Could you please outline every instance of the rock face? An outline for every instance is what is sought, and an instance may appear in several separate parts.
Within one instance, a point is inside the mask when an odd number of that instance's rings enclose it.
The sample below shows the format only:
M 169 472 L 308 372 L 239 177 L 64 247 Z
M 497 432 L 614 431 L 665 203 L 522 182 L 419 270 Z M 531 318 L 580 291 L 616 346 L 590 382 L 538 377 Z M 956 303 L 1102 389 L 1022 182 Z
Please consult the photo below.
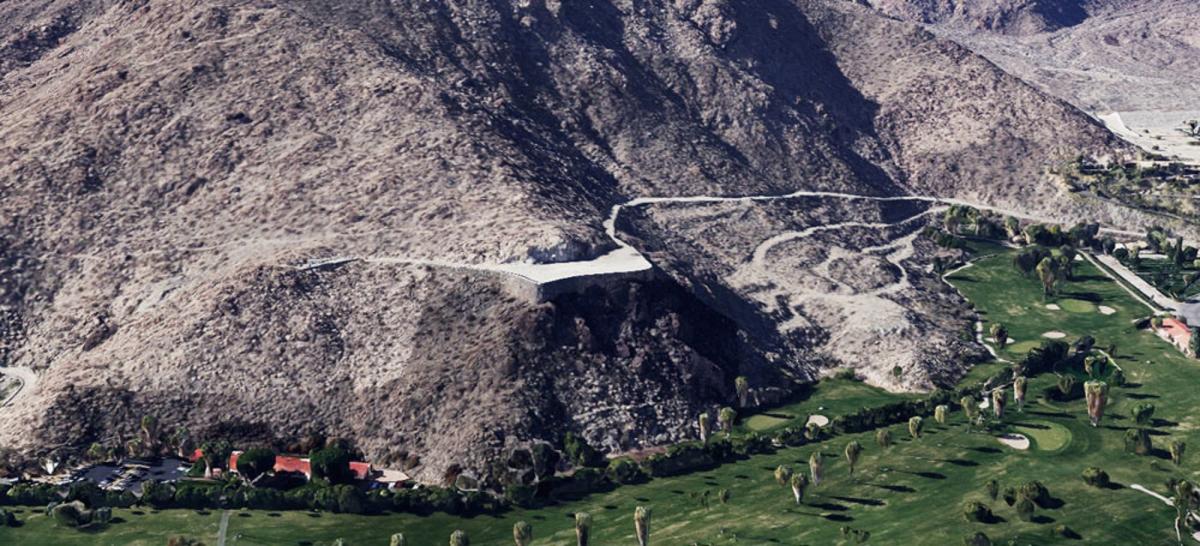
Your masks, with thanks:
M 802 189 L 877 195 L 925 194 L 967 199 L 1065 221 L 1085 219 L 1138 228 L 1152 221 L 1115 205 L 1070 198 L 1044 175 L 1047 168 L 1081 153 L 1100 155 L 1125 152 L 1101 126 L 962 48 L 854 3 L 818 0 L 491 1 L 487 2 L 252 0 L 160 1 L 17 0 L 5 2 L 0 28 L 0 268 L 4 362 L 36 368 L 42 380 L 0 419 L 0 444 L 31 452 L 121 440 L 142 414 L 157 414 L 164 425 L 288 442 L 310 431 L 351 438 L 374 458 L 404 449 L 422 456 L 421 478 L 435 479 L 453 462 L 478 470 L 506 446 L 578 431 L 609 450 L 656 444 L 691 434 L 688 424 L 700 409 L 731 402 L 732 377 L 746 374 L 761 392 L 783 393 L 837 365 L 863 366 L 867 378 L 896 388 L 921 388 L 957 376 L 975 349 L 952 341 L 965 320 L 952 312 L 957 301 L 922 271 L 919 240 L 875 251 L 861 265 L 848 257 L 872 244 L 847 240 L 796 241 L 754 265 L 751 254 L 714 254 L 725 232 L 745 251 L 783 232 L 887 212 L 834 210 L 789 220 L 786 210 L 762 209 L 763 221 L 750 223 L 700 205 L 667 222 L 653 205 L 621 223 L 660 267 L 659 279 L 534 304 L 512 299 L 490 278 L 445 265 L 579 259 L 614 248 L 602 225 L 611 205 L 634 197 L 780 194 Z M 887 340 L 910 381 L 900 385 L 864 361 L 864 343 Z M 290 266 L 333 256 L 398 258 L 431 265 L 348 264 L 305 271 Z M 880 305 L 894 321 L 858 331 L 843 326 Z M 913 233 L 908 227 L 870 234 L 878 247 Z M 819 281 L 840 290 L 841 299 L 816 301 L 810 295 Z M 797 278 L 786 260 L 806 263 L 827 279 Z M 929 341 L 901 348 L 910 332 Z
M 1200 101 L 1200 84 L 1193 75 L 1200 73 L 1200 12 L 1191 0 L 973 0 L 954 2 L 922 0 L 868 0 L 873 7 L 890 16 L 924 24 L 937 34 L 970 47 L 1013 74 L 1085 110 L 1100 113 L 1116 111 L 1192 111 Z

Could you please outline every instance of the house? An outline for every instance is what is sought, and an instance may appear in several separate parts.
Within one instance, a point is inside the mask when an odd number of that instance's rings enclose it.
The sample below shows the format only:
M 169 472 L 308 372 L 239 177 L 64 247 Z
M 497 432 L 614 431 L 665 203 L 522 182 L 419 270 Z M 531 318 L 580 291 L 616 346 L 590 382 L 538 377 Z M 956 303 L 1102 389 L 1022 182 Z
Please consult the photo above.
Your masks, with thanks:
M 284 455 L 277 455 L 273 471 L 278 474 L 287 472 L 303 474 L 310 481 L 312 477 L 310 458 Z M 356 480 L 366 480 L 370 478 L 372 471 L 371 463 L 352 461 L 349 466 Z M 228 467 L 232 472 L 237 473 L 237 460 L 244 451 L 232 451 L 228 463 Z M 198 449 L 193 453 L 192 462 L 199 460 L 202 456 L 202 452 Z
M 1162 321 L 1162 325 L 1156 331 L 1157 335 L 1161 338 L 1176 346 L 1180 351 L 1190 355 L 1189 347 L 1191 336 L 1191 331 L 1185 323 L 1175 318 L 1166 318 Z

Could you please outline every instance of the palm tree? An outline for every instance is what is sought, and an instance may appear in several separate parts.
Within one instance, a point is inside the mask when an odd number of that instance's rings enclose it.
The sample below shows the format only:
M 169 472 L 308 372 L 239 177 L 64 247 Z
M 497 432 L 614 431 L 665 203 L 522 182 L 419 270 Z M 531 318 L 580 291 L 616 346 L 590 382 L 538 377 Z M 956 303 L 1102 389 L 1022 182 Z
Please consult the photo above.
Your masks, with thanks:
M 1007 400 L 1007 394 L 1003 386 L 992 390 L 991 397 L 994 415 L 998 420 L 1002 421 Z
M 912 416 L 908 422 L 908 430 L 914 440 L 919 439 L 923 428 L 923 418 L 919 416 Z
M 749 386 L 748 379 L 744 376 L 738 376 L 735 380 L 735 388 L 739 403 L 739 407 L 743 408 L 747 407 L 749 390 Z
M 1044 289 L 1044 295 L 1048 296 L 1054 293 L 1055 286 L 1058 282 L 1059 266 L 1059 262 L 1051 257 L 1046 257 L 1036 266 L 1036 271 Z
M 809 483 L 808 477 L 801 472 L 794 474 L 791 478 L 790 483 L 795 501 L 797 505 L 801 504 L 806 489 Z
M 1057 386 L 1061 394 L 1065 397 L 1070 395 L 1076 382 L 1074 376 L 1070 375 L 1063 375 L 1058 378 L 1057 382 Z
M 102 444 L 98 443 L 92 443 L 86 453 L 88 460 L 95 463 L 102 462 L 105 458 L 106 450 Z
M 648 546 L 650 528 L 651 510 L 643 506 L 637 506 L 634 513 L 635 525 L 635 530 L 638 540 L 639 546 Z
M 937 423 L 944 426 L 946 424 L 947 416 L 949 409 L 948 405 L 939 405 L 935 407 L 934 417 Z
M 1173 463 L 1177 466 L 1181 465 L 1182 459 L 1184 455 L 1186 444 L 1183 440 L 1173 440 L 1169 445 L 1170 456 Z
M 809 465 L 811 477 L 811 482 L 814 486 L 820 484 L 823 472 L 823 459 L 820 451 L 814 451 L 811 455 L 809 461 Z
M 1017 403 L 1019 412 L 1023 412 L 1023 406 L 1026 398 L 1027 382 L 1026 376 L 1017 376 L 1014 380 L 1013 386 L 1014 390 L 1014 398 Z
M 710 416 L 708 412 L 704 411 L 698 417 L 700 436 L 702 443 L 707 443 L 710 430 Z
M 723 431 L 727 434 L 731 433 L 733 425 L 736 419 L 737 413 L 736 411 L 729 407 L 724 407 L 719 410 L 718 417 L 719 424 Z
M 1108 385 L 1101 381 L 1092 380 L 1085 383 L 1084 387 L 1087 403 L 1088 413 L 1093 427 L 1097 426 L 1103 414 L 1107 401 Z
M 853 440 L 847 444 L 845 448 L 845 456 L 849 466 L 849 472 L 852 476 L 856 464 L 863 450 L 861 445 L 857 440 Z
M 390 541 L 390 546 L 407 546 L 407 542 L 405 536 L 401 533 L 396 533 L 391 536 Z
M 779 465 L 774 472 L 775 479 L 780 486 L 785 486 L 788 484 L 790 479 L 793 474 L 793 470 L 789 467 L 785 465 Z
M 876 431 L 875 437 L 878 445 L 884 449 L 890 447 L 892 440 L 890 430 L 886 428 L 881 428 Z
M 450 540 L 449 542 L 450 546 L 469 546 L 470 541 L 465 531 L 459 530 L 454 530 L 450 536 Z
M 964 417 L 966 418 L 968 430 L 970 429 L 975 420 L 975 416 L 978 410 L 977 404 L 974 398 L 970 395 L 966 395 L 961 398 L 959 402 L 964 413 Z
M 1006 327 L 1002 324 L 994 322 L 990 328 L 990 333 L 997 347 L 1002 350 L 1007 346 L 1008 334 Z
M 524 521 L 520 521 L 514 524 L 513 531 L 514 541 L 516 546 L 529 546 L 533 539 L 533 529 L 531 525 Z
M 1179 543 L 1183 544 L 1183 534 L 1187 527 L 1187 522 L 1191 512 L 1192 500 L 1194 492 L 1194 487 L 1188 480 L 1181 480 L 1176 486 L 1176 494 L 1173 500 L 1177 513 L 1174 525 Z
M 577 539 L 577 546 L 588 546 L 589 542 L 589 537 L 592 520 L 590 514 L 583 512 L 575 513 L 575 527 Z
M 145 448 L 152 452 L 157 452 L 158 436 L 158 428 L 159 422 L 156 416 L 150 415 L 142 416 L 140 427 L 141 437 Z

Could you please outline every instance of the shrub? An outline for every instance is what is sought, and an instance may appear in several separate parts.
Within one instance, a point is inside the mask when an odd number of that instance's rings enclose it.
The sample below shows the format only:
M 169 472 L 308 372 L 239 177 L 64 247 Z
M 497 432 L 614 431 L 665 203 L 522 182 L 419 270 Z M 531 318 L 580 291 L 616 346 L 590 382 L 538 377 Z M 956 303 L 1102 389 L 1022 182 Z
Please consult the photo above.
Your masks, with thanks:
M 1110 479 L 1107 473 L 1101 469 L 1096 467 L 1087 467 L 1082 473 L 1082 480 L 1090 486 L 1102 488 L 1109 486 Z
M 1044 507 L 1051 498 L 1047 488 L 1039 481 L 1034 480 L 1022 484 L 1019 490 L 1019 496 L 1033 502 L 1039 506 Z
M 1147 430 L 1141 428 L 1133 429 L 1126 429 L 1124 441 L 1126 451 L 1132 453 L 1142 456 L 1150 454 L 1153 449 L 1152 440 Z
M 582 467 L 602 467 L 605 463 L 605 459 L 603 455 L 589 444 L 583 437 L 578 435 L 573 432 L 567 432 L 564 438 L 564 451 L 568 458 L 574 465 Z
M 970 501 L 964 505 L 963 511 L 964 517 L 968 522 L 975 522 L 986 523 L 992 521 L 993 517 L 991 510 L 987 505 L 977 501 Z
M 1035 510 L 1035 503 L 1027 498 L 1022 498 L 1016 502 L 1015 508 L 1019 519 L 1028 522 L 1033 519 Z
M 964 538 L 964 546 L 992 546 L 992 543 L 987 535 L 981 532 L 976 532 L 974 535 Z
M 619 484 L 630 484 L 639 483 L 646 479 L 646 475 L 638 465 L 630 459 L 626 458 L 618 458 L 610 461 L 607 471 L 609 478 Z
M 18 522 L 14 514 L 4 509 L 0 509 L 0 527 L 9 527 L 16 526 Z
M 85 525 L 90 522 L 90 513 L 85 507 L 83 503 L 78 501 L 72 501 L 59 504 L 53 507 L 50 512 L 55 522 L 62 526 L 69 527 L 77 527 Z

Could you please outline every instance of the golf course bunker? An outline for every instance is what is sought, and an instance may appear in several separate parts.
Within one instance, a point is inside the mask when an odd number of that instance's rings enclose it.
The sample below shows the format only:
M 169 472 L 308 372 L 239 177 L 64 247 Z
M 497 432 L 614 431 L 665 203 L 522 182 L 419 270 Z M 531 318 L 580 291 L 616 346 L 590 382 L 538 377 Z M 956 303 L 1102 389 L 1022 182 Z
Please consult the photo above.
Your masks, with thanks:
M 830 421 L 826 416 L 822 415 L 809 415 L 806 425 L 815 423 L 818 426 L 823 427 L 828 425 Z
M 1045 307 L 1046 309 L 1055 311 L 1062 310 L 1060 306 L 1056 304 L 1046 304 Z
M 1059 424 L 1047 421 L 1032 421 L 1015 424 L 1014 429 L 1033 440 L 1040 451 L 1054 451 L 1062 448 L 1069 444 L 1072 438 L 1070 430 Z
M 1104 315 L 1112 315 L 1117 311 L 1113 308 L 1105 305 L 1100 305 L 1098 308 L 1099 312 Z
M 1097 309 L 1096 305 L 1088 301 L 1076 299 L 1068 299 L 1060 301 L 1061 308 L 1068 312 L 1075 313 L 1094 313 Z
M 1066 337 L 1065 333 L 1058 331 L 1049 331 L 1042 334 L 1043 337 L 1050 339 L 1061 339 Z
M 1019 450 L 1028 450 L 1030 446 L 1030 441 L 1025 435 L 1009 433 L 998 436 L 997 440 L 1001 443 L 1011 448 Z

